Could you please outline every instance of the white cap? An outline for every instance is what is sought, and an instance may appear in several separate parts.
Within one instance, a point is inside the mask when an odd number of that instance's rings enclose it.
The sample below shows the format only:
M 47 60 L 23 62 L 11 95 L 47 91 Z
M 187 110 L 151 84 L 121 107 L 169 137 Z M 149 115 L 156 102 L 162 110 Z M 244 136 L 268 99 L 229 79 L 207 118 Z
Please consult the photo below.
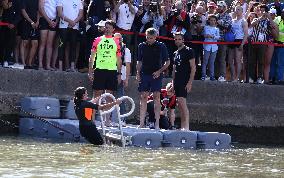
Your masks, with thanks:
M 275 8 L 271 8 L 269 12 L 269 13 L 277 15 L 277 12 Z
M 225 1 L 218 1 L 217 4 L 217 6 L 227 7 L 227 5 Z
M 96 24 L 96 26 L 105 27 L 105 25 L 106 21 L 101 20 L 100 22 Z

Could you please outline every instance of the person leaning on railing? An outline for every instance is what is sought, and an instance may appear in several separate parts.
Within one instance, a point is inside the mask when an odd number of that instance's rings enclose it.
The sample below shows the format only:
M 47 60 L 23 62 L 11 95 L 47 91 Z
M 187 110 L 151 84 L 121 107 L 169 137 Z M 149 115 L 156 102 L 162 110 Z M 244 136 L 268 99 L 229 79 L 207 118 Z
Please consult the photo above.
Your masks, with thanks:
M 220 37 L 219 41 L 224 42 L 224 35 L 225 33 L 232 24 L 232 18 L 228 12 L 227 9 L 227 5 L 225 1 L 218 1 L 217 6 L 217 13 L 216 15 L 218 19 L 217 22 L 218 25 L 217 26 L 220 30 Z M 218 45 L 218 50 L 216 60 L 216 73 L 218 77 L 218 81 L 223 82 L 227 81 L 226 80 L 226 57 L 229 51 L 228 50 L 228 45 L 225 45 L 221 44 L 223 45 Z
M 253 28 L 253 31 L 251 37 L 252 43 L 259 42 L 269 42 L 271 30 L 269 27 L 271 23 L 269 18 L 268 9 L 266 5 L 260 4 L 262 5 L 257 6 L 255 10 L 257 14 L 258 18 L 255 18 L 251 24 Z M 262 44 L 252 44 L 251 49 L 251 56 L 249 60 L 249 76 L 252 80 L 256 81 L 257 84 L 262 84 L 264 83 L 263 79 L 264 75 L 264 61 L 265 55 L 266 45 Z

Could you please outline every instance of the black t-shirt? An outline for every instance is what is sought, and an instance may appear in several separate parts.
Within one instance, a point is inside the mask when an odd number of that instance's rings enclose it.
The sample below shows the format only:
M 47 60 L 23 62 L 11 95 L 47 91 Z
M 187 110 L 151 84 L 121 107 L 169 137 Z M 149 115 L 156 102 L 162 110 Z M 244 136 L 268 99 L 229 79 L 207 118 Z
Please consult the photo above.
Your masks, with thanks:
M 20 9 L 25 9 L 27 13 L 31 20 L 35 22 L 37 21 L 38 7 L 39 5 L 38 0 L 22 0 L 22 8 Z
M 185 45 L 182 49 L 175 51 L 173 56 L 174 58 L 173 60 L 176 67 L 175 74 L 175 83 L 183 84 L 187 83 L 190 77 L 190 71 L 191 73 L 190 66 L 190 60 L 194 59 L 194 53 L 193 49 L 186 46 Z
M 148 75 L 152 75 L 152 73 L 158 70 L 162 67 L 163 63 L 169 59 L 168 51 L 167 48 L 164 43 L 155 41 L 156 42 L 151 45 L 145 42 L 139 44 L 138 49 L 138 58 L 137 60 L 142 62 L 142 67 L 141 72 L 144 74 Z
M 2 20 L 4 22 L 13 23 L 11 24 L 17 25 L 19 21 L 20 21 L 22 17 L 21 16 L 21 2 L 22 4 L 21 0 L 10 0 L 7 2 L 12 3 L 12 6 L 11 7 L 7 9 L 3 9 Z M 0 4 L 3 0 L 2 1 L 0 0 Z
M 88 101 L 83 101 L 77 106 L 75 106 L 75 111 L 76 115 L 79 120 L 80 125 L 90 125 L 94 124 L 92 120 L 93 110 L 97 110 L 98 109 L 98 105 Z

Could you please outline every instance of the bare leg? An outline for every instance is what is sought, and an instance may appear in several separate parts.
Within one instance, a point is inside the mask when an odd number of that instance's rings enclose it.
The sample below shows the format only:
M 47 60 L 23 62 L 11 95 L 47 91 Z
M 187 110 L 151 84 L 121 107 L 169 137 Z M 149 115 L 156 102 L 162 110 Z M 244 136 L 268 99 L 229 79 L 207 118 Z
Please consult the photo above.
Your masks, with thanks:
M 235 68 L 234 63 L 235 53 L 235 49 L 229 48 L 228 59 L 228 60 L 230 71 L 231 76 L 230 74 L 230 80 L 233 81 L 234 81 L 235 77 Z
M 46 69 L 51 69 L 51 62 L 53 47 L 53 43 L 56 32 L 54 31 L 48 31 L 48 34 L 46 44 Z
M 143 128 L 145 127 L 145 120 L 147 108 L 147 98 L 149 94 L 149 92 L 141 92 L 140 97 L 140 126 L 138 127 Z
M 41 30 L 40 33 L 40 44 L 38 54 L 39 52 L 38 56 L 39 62 L 39 66 L 37 67 L 42 68 L 43 68 L 43 58 L 45 50 L 47 37 L 48 33 L 48 30 Z
M 18 63 L 19 63 L 19 54 L 21 42 L 21 37 L 20 36 L 16 36 L 16 43 L 14 51 L 15 62 Z
M 56 65 L 58 56 L 58 50 L 59 42 L 59 38 L 56 36 L 54 40 L 53 46 L 52 61 L 52 68 L 56 69 Z
M 264 78 L 265 82 L 268 82 L 269 81 L 269 77 L 270 67 L 271 61 L 273 54 L 274 50 L 274 46 L 270 45 L 268 45 L 265 52 L 265 56 L 264 67 Z
M 160 92 L 155 92 L 153 93 L 154 105 L 155 118 L 156 120 L 155 125 L 155 129 L 159 129 L 159 123 L 161 110 L 160 97 Z
M 235 54 L 236 68 L 237 68 L 236 71 L 236 78 L 234 79 L 238 80 L 240 78 L 240 74 L 242 69 L 242 64 L 241 60 L 242 62 L 243 53 L 243 49 L 237 48 L 235 50 Z
M 32 66 L 35 54 L 37 50 L 38 44 L 38 40 L 32 40 L 31 43 L 31 47 L 28 60 L 28 65 Z
M 20 47 L 20 52 L 22 63 L 25 67 L 26 64 L 26 52 L 27 54 L 26 48 L 28 44 L 28 40 L 22 40 Z
M 181 97 L 177 97 L 179 110 L 181 111 L 181 129 L 184 130 L 189 130 L 189 112 L 187 107 L 186 98 Z

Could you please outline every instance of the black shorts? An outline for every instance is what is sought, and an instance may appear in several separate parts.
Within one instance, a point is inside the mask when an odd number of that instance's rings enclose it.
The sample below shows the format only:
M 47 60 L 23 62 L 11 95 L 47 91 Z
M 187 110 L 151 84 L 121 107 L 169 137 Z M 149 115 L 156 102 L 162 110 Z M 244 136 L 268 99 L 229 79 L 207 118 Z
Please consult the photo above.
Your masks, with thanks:
M 39 30 L 45 30 L 56 31 L 57 29 L 57 27 L 53 28 L 49 26 L 49 24 L 44 17 L 41 17 L 39 21 Z M 53 20 L 55 23 L 56 20 L 57 19 Z
M 107 90 L 116 91 L 117 89 L 117 83 L 118 85 L 117 76 L 117 71 L 111 70 L 99 69 L 95 69 L 94 72 L 93 89 L 94 90 Z
M 22 20 L 17 24 L 16 29 L 17 27 L 17 31 L 16 35 L 18 36 L 22 36 L 22 30 L 23 26 L 22 28 L 23 24 L 22 26 L 23 20 Z
M 30 23 L 26 20 L 24 20 L 21 25 L 22 25 L 21 30 L 22 30 L 21 35 L 22 40 L 38 40 L 39 38 L 39 30 L 37 29 L 33 29 Z
M 174 83 L 174 88 L 176 97 L 182 97 L 187 98 L 187 95 L 186 84 L 184 84 Z

